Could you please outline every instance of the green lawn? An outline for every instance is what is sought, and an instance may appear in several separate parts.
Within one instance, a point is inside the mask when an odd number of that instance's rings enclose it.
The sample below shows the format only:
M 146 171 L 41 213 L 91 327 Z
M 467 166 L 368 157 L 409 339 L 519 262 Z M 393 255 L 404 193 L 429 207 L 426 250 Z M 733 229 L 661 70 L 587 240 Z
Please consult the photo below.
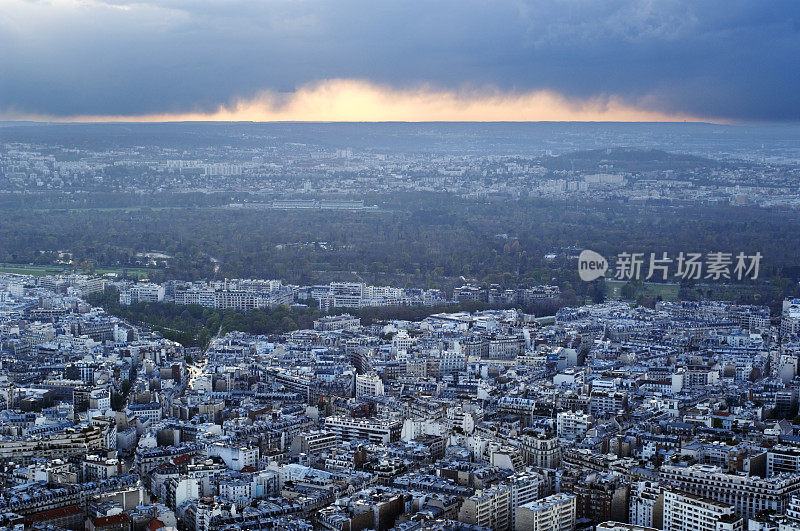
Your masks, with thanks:
M 66 269 L 58 266 L 46 265 L 46 266 L 22 264 L 8 264 L 4 263 L 0 265 L 0 272 L 24 275 L 38 276 L 42 276 L 61 273 Z
M 4 263 L 0 263 L 0 273 L 6 273 L 35 276 L 44 276 L 72 272 L 71 268 L 67 266 L 53 265 L 18 264 Z M 130 268 L 97 266 L 94 271 L 98 274 L 102 274 L 111 273 L 122 274 L 124 268 L 128 276 L 139 278 L 147 278 L 151 271 L 145 268 Z
M 678 299 L 679 284 L 653 283 L 644 282 L 637 290 L 635 298 L 637 299 L 641 296 L 656 298 L 660 296 L 664 300 L 674 301 Z M 619 299 L 622 297 L 621 293 L 622 287 L 626 282 L 618 280 L 606 280 L 607 294 L 607 299 Z
M 114 273 L 121 275 L 124 270 L 129 277 L 135 277 L 139 279 L 148 278 L 153 270 L 145 268 L 131 268 L 113 267 L 95 266 L 95 271 L 99 274 Z

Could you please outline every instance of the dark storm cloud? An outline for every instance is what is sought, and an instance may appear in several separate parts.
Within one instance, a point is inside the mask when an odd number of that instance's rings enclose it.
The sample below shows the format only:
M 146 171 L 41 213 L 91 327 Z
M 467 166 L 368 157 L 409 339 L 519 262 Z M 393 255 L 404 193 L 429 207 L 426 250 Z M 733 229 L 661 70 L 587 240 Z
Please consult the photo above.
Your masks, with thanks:
M 611 94 L 644 109 L 714 118 L 750 120 L 800 120 L 800 2 L 676 1 L 642 2 L 624 1 L 423 1 L 185 0 L 141 1 L 6 0 L 0 16 L 0 111 L 54 115 L 103 114 L 118 115 L 212 110 L 221 104 L 253 96 L 263 90 L 290 91 L 309 82 L 338 78 L 361 79 L 401 88 L 426 83 L 441 89 L 495 87 L 510 93 L 547 89 L 575 99 Z

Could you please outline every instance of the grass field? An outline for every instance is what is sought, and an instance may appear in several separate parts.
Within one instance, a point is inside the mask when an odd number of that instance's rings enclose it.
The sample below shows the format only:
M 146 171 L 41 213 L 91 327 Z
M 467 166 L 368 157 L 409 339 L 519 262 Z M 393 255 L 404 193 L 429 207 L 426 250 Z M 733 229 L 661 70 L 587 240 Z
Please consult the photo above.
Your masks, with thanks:
M 43 276 L 65 273 L 69 273 L 73 270 L 69 266 L 49 265 L 23 264 L 0 263 L 0 273 L 7 273 L 34 276 Z M 121 275 L 124 270 L 128 276 L 141 279 L 146 278 L 150 275 L 150 270 L 143 268 L 132 268 L 110 267 L 96 266 L 95 273 L 100 274 L 113 273 Z M 82 272 L 79 268 L 78 272 Z
M 663 300 L 674 301 L 678 299 L 679 284 L 666 283 L 649 283 L 645 282 L 640 285 L 636 292 L 635 300 L 642 296 L 656 298 L 660 296 Z M 626 282 L 618 280 L 606 280 L 607 292 L 607 298 L 613 300 L 622 299 L 621 291 Z

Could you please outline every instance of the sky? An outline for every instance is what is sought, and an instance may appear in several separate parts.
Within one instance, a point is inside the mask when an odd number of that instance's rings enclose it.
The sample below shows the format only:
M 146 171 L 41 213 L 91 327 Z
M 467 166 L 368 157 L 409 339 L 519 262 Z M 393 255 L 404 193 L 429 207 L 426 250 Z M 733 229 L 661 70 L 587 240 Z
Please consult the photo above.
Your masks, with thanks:
M 767 122 L 800 122 L 800 1 L 560 0 L 547 1 L 509 0 L 0 0 L 0 119 L 107 121 L 221 120 L 422 121 L 561 120 Z

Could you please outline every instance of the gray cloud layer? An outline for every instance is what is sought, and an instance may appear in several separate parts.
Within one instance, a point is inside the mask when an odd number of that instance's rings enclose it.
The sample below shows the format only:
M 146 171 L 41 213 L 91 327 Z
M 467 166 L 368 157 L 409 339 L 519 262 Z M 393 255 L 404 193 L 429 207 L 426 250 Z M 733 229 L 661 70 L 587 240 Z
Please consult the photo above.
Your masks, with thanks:
M 512 92 L 548 89 L 576 99 L 611 94 L 646 109 L 706 117 L 745 120 L 800 120 L 800 3 L 795 0 L 762 2 L 729 0 L 682 1 L 572 0 L 542 2 L 518 0 L 362 1 L 268 0 L 107 0 L 5 0 L 0 15 L 0 110 L 56 115 L 161 113 L 212 110 L 222 103 L 250 97 L 263 90 L 290 91 L 306 83 L 333 78 L 357 78 L 401 88 L 427 83 L 440 88 L 493 87 Z

